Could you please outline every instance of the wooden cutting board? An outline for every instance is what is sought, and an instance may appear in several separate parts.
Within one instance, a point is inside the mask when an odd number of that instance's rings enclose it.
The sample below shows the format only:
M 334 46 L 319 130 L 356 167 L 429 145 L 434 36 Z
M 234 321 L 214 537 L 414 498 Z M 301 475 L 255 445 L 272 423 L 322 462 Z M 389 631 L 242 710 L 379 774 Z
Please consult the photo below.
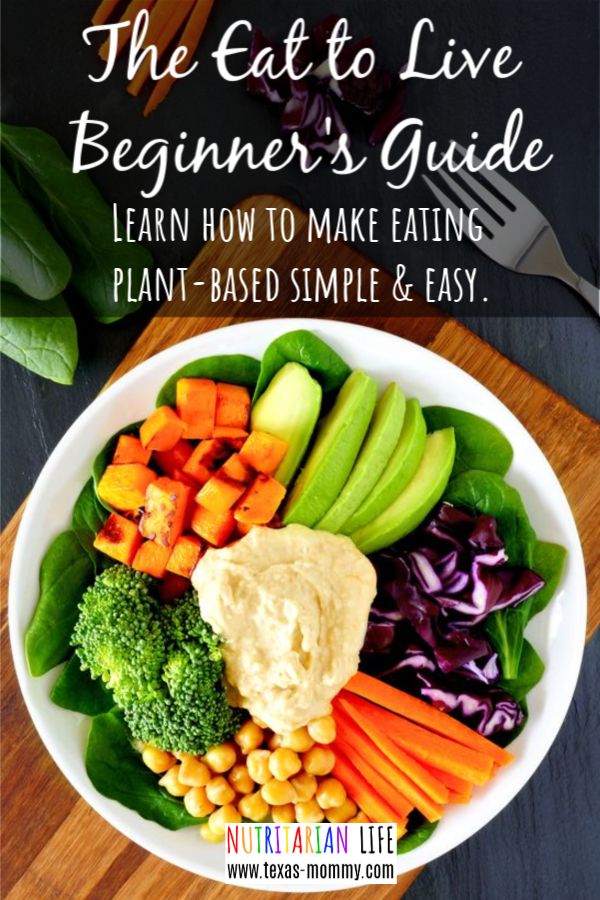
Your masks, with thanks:
M 240 900 L 247 892 L 200 879 L 155 858 L 126 839 L 100 818 L 68 785 L 45 750 L 27 715 L 16 681 L 10 653 L 6 617 L 6 593 L 10 555 L 22 509 L 3 532 L 2 615 L 3 813 L 4 836 L 2 896 L 17 900 L 56 898 L 107 900 L 154 897 L 187 898 L 202 896 L 206 900 Z M 588 637 L 600 623 L 600 548 L 597 536 L 597 510 L 600 504 L 600 426 L 532 376 L 508 360 L 456 321 L 432 314 L 423 301 L 416 297 L 407 316 L 345 317 L 343 307 L 333 311 L 333 317 L 356 321 L 406 337 L 449 359 L 483 383 L 513 411 L 537 441 L 558 475 L 574 512 L 583 545 L 590 589 Z M 284 275 L 293 266 L 348 267 L 365 272 L 371 264 L 347 245 L 306 242 L 306 215 L 296 209 L 296 233 L 292 243 L 271 244 L 261 230 L 252 244 L 209 243 L 198 255 L 188 273 L 188 291 L 193 281 L 205 279 L 210 267 L 271 266 Z M 160 315 L 151 322 L 111 378 L 111 382 L 154 353 L 194 335 L 244 319 L 240 315 L 225 317 L 172 317 Z M 417 870 L 401 878 L 398 887 L 365 888 L 320 896 L 351 896 L 353 900 L 385 900 L 400 897 L 418 874 Z M 266 196 L 243 201 L 240 208 L 292 205 L 278 197 Z M 391 300 L 392 277 L 380 275 L 380 295 Z M 273 314 L 269 308 L 256 306 L 252 316 Z M 307 303 L 301 314 L 315 314 L 313 305 Z M 323 306 L 315 312 L 323 316 Z

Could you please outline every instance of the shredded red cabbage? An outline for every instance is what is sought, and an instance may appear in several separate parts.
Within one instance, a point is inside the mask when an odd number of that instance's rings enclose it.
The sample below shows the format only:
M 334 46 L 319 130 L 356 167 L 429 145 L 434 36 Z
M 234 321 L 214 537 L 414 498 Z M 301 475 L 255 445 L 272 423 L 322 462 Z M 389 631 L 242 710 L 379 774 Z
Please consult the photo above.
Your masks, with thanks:
M 494 519 L 483 515 L 475 517 L 447 503 L 442 503 L 424 525 L 397 546 L 373 555 L 371 559 L 378 573 L 378 593 L 371 609 L 367 633 L 361 656 L 361 668 L 382 679 L 418 694 L 440 708 L 451 711 L 486 736 L 513 731 L 522 721 L 523 713 L 518 703 L 497 685 L 501 677 L 499 660 L 483 630 L 485 619 L 493 612 L 518 605 L 544 586 L 544 580 L 529 569 L 506 566 L 507 556 Z
M 340 17 L 332 14 L 314 26 L 295 60 L 295 72 L 312 65 L 310 76 L 297 81 L 286 75 L 274 80 L 267 74 L 257 77 L 251 73 L 247 79 L 247 89 L 251 95 L 263 97 L 271 103 L 282 107 L 281 125 L 284 131 L 298 131 L 303 144 L 311 150 L 323 150 L 334 155 L 337 151 L 341 135 L 350 133 L 345 121 L 346 115 L 355 112 L 371 120 L 369 140 L 372 144 L 380 143 L 403 116 L 405 86 L 396 73 L 379 64 L 365 79 L 349 76 L 339 81 L 333 77 L 328 64 L 328 48 L 327 41 Z M 252 62 L 264 48 L 272 48 L 275 58 L 274 71 L 282 70 L 285 57 L 284 45 L 275 45 L 258 29 L 254 29 L 249 55 Z M 353 42 L 343 49 L 338 58 L 339 70 L 347 71 L 358 52 L 365 47 L 372 47 L 372 40 L 367 38 Z

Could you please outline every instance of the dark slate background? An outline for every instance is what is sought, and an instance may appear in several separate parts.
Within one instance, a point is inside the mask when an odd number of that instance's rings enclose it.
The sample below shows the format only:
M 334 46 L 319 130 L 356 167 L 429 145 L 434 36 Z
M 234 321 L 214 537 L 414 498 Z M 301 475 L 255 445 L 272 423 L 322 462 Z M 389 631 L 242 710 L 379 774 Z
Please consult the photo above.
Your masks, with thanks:
M 411 30 L 419 16 L 430 15 L 437 29 L 422 59 L 432 67 L 450 36 L 474 52 L 510 43 L 525 66 L 515 78 L 502 82 L 489 78 L 410 82 L 407 113 L 425 118 L 424 140 L 468 142 L 472 130 L 480 132 L 482 148 L 501 138 L 507 116 L 516 105 L 524 107 L 526 138 L 542 137 L 555 162 L 535 175 L 518 173 L 510 179 L 536 203 L 554 225 L 567 258 L 579 274 L 598 284 L 598 3 L 594 0 L 337 0 L 328 7 L 319 0 L 218 0 L 206 33 L 196 74 L 178 84 L 156 114 L 144 121 L 141 101 L 127 96 L 122 67 L 106 84 L 94 85 L 85 75 L 101 69 L 80 35 L 97 3 L 48 4 L 42 0 L 22 0 L 4 5 L 4 121 L 48 129 L 70 154 L 75 130 L 68 123 L 85 109 L 110 123 L 110 146 L 128 136 L 139 146 L 155 136 L 176 139 L 181 129 L 216 140 L 225 148 L 236 134 L 263 146 L 279 133 L 272 109 L 246 97 L 242 84 L 227 84 L 218 77 L 209 54 L 230 22 L 246 16 L 272 36 L 282 36 L 298 14 L 313 22 L 332 11 L 348 15 L 355 35 L 374 35 L 380 58 L 395 67 L 405 62 Z M 561 733 L 538 772 L 507 810 L 466 844 L 429 866 L 408 894 L 411 900 L 592 899 L 600 889 L 600 769 L 597 754 L 600 738 L 598 711 L 599 637 L 587 649 L 575 699 Z M 564 286 L 550 280 L 516 275 L 496 266 L 469 244 L 396 245 L 384 240 L 364 250 L 377 264 L 391 269 L 400 261 L 408 265 L 411 279 L 419 289 L 426 265 L 478 266 L 477 283 L 492 302 L 484 313 L 468 317 L 467 325 L 591 415 L 600 416 L 600 327 L 597 321 Z M 45 381 L 2 359 L 2 522 L 7 521 L 30 489 L 52 448 L 80 412 L 89 404 L 149 318 L 143 313 L 110 327 L 97 326 L 78 308 L 81 360 L 73 387 L 61 387 Z M 292 168 L 277 174 L 239 170 L 232 175 L 204 170 L 197 176 L 171 174 L 161 195 L 148 205 L 192 207 L 192 229 L 188 244 L 152 247 L 159 265 L 187 265 L 201 246 L 200 223 L 193 220 L 193 208 L 230 206 L 248 194 L 265 191 L 281 194 L 306 207 L 377 206 L 384 210 L 435 205 L 419 177 L 403 192 L 388 191 L 374 157 L 367 169 L 350 179 L 332 177 L 326 169 L 305 178 Z M 122 175 L 103 167 L 91 173 L 108 200 L 135 207 L 148 177 L 133 172 Z M 505 314 L 507 304 L 532 314 L 533 318 Z

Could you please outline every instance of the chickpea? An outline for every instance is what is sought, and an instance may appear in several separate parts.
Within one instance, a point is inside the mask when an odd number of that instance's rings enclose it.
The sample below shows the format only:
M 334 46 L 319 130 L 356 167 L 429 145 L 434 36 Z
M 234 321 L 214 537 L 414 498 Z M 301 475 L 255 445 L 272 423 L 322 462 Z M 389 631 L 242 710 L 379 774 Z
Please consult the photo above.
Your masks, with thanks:
M 369 823 L 369 819 L 360 809 L 357 814 L 357 815 L 347 820 L 351 824 L 364 824 Z
M 326 775 L 330 773 L 335 763 L 335 758 L 334 753 L 328 748 L 319 746 L 315 746 L 302 755 L 302 763 L 306 772 L 313 775 L 322 776 Z
M 307 729 L 310 736 L 315 742 L 322 744 L 330 744 L 335 740 L 336 734 L 336 728 L 335 721 L 331 715 L 317 718 L 308 723 Z
M 224 833 L 218 833 L 212 830 L 208 823 L 205 823 L 200 826 L 200 834 L 203 839 L 208 842 L 213 843 L 221 843 L 224 839 Z
M 241 816 L 237 809 L 232 804 L 226 804 L 218 809 L 210 815 L 207 823 L 212 831 L 219 835 L 224 835 L 227 824 L 239 824 L 241 821 Z
M 354 818 L 357 814 L 357 806 L 351 799 L 347 797 L 343 804 L 339 806 L 325 809 L 324 812 L 328 821 L 334 823 L 342 823 Z
M 247 757 L 246 764 L 249 774 L 253 781 L 259 784 L 265 784 L 271 777 L 269 766 L 270 750 L 258 749 L 250 752 Z
M 316 798 L 317 802 L 322 809 L 338 808 L 343 805 L 347 797 L 345 788 L 341 782 L 334 778 L 325 778 L 319 783 L 316 793 Z
M 295 822 L 295 811 L 293 803 L 288 803 L 280 806 L 274 806 L 271 810 L 271 816 L 274 823 L 286 824 Z
M 211 780 L 211 772 L 208 766 L 190 754 L 183 754 L 179 772 L 179 781 L 183 784 L 193 787 L 203 787 Z
M 280 747 L 282 739 L 281 735 L 276 733 L 272 733 L 267 740 L 267 746 L 269 750 L 273 751 Z
M 240 748 L 243 754 L 246 755 L 251 751 L 260 747 L 264 739 L 264 734 L 263 729 L 258 726 L 254 721 L 248 720 L 240 728 L 234 738 L 235 742 Z
M 294 788 L 289 781 L 280 780 L 273 778 L 261 787 L 261 793 L 264 800 L 271 806 L 279 806 L 294 802 L 296 796 Z
M 202 759 L 214 773 L 221 774 L 229 770 L 237 762 L 237 753 L 235 745 L 230 742 L 211 747 Z
M 250 794 L 254 789 L 254 783 L 245 765 L 241 764 L 234 766 L 231 770 L 227 779 L 229 783 L 235 791 L 241 794 Z
M 281 746 L 300 753 L 308 750 L 312 747 L 314 742 L 305 727 L 302 727 L 281 736 Z
M 266 818 L 270 810 L 269 804 L 263 798 L 259 790 L 255 793 L 247 794 L 240 799 L 238 805 L 238 810 L 243 817 L 255 822 L 259 822 Z
M 269 759 L 269 769 L 274 778 L 283 782 L 301 770 L 302 766 L 300 758 L 296 752 L 288 748 L 278 747 L 271 755 Z
M 165 772 L 174 765 L 174 757 L 168 752 L 146 745 L 142 752 L 142 759 L 144 763 L 153 773 L 157 774 Z
M 181 784 L 178 779 L 179 767 L 178 765 L 173 765 L 165 773 L 158 783 L 166 789 L 168 793 L 173 796 L 180 797 L 184 796 L 190 790 L 189 786 Z
M 324 813 L 314 798 L 304 802 L 295 803 L 295 811 L 296 821 L 299 823 L 318 823 L 323 821 L 324 817 Z
M 197 786 L 188 791 L 184 798 L 184 805 L 188 813 L 195 817 L 201 818 L 209 815 L 215 810 L 215 806 L 207 797 L 205 788 L 202 786 Z
M 304 802 L 310 800 L 315 795 L 317 788 L 317 780 L 315 776 L 311 775 L 304 771 L 300 771 L 297 775 L 290 779 L 292 785 L 296 792 L 297 802 Z
M 207 783 L 205 789 L 208 800 L 218 806 L 223 806 L 232 803 L 235 798 L 235 790 L 227 781 L 223 776 L 216 776 Z

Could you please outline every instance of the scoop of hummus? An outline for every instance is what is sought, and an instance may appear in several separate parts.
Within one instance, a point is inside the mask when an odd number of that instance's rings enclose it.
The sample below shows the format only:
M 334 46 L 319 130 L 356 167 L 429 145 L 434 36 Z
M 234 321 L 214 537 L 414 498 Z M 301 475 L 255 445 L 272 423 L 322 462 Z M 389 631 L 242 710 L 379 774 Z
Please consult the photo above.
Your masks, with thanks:
M 209 549 L 195 568 L 192 581 L 199 595 L 201 615 L 222 638 L 226 678 L 230 687 L 232 703 L 244 707 L 278 733 L 288 733 L 331 711 L 331 700 L 358 669 L 359 652 L 364 640 L 369 609 L 376 592 L 376 573 L 371 563 L 347 537 L 312 530 L 299 524 L 280 529 L 254 528 L 240 541 L 223 549 Z

